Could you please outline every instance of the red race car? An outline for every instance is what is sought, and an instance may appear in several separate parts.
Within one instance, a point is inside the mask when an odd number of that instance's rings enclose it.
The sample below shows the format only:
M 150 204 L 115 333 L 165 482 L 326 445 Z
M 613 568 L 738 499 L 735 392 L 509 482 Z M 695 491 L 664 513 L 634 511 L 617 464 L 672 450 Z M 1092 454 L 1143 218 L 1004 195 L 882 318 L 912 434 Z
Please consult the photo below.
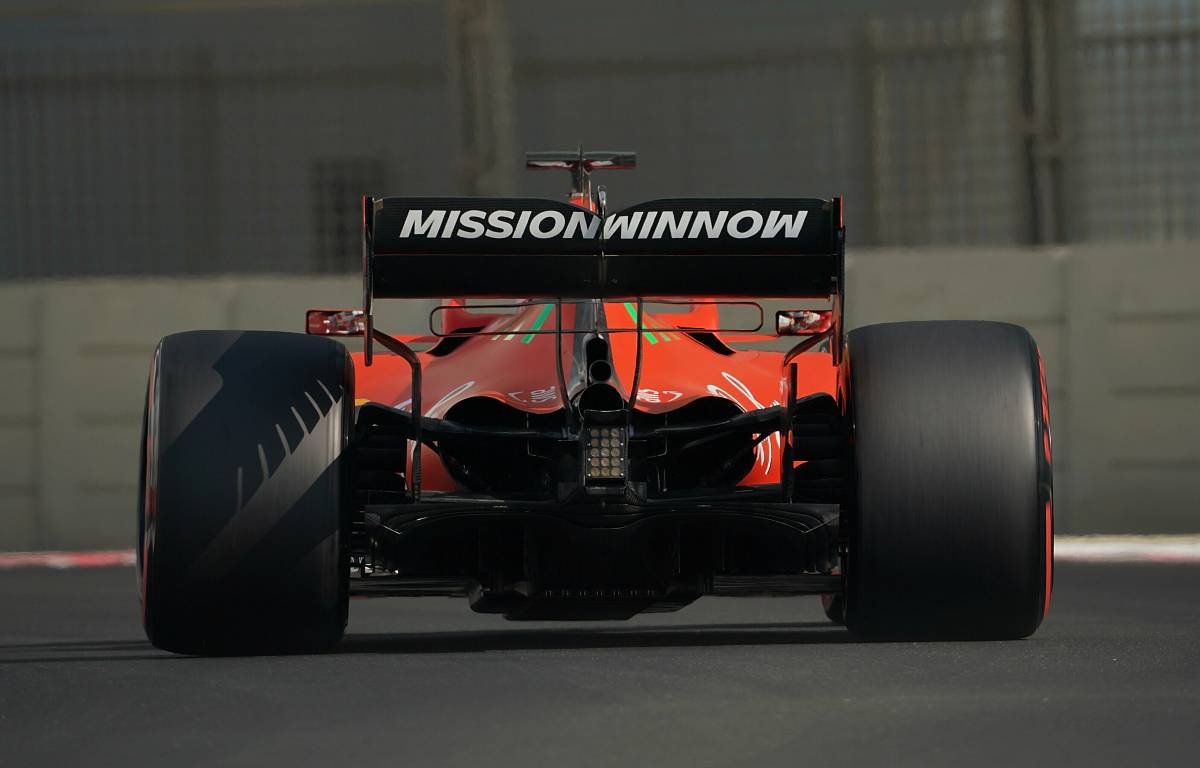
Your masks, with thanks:
M 603 188 L 591 188 L 592 170 L 634 166 L 631 152 L 529 154 L 529 167 L 565 169 L 573 176 L 569 203 L 537 199 L 363 198 L 364 303 L 360 309 L 309 310 L 306 333 L 197 331 L 166 336 L 155 351 L 146 400 L 139 513 L 139 577 L 144 628 L 155 646 L 183 653 L 307 652 L 330 648 L 344 635 L 350 596 L 466 596 L 472 609 L 516 620 L 626 619 L 643 611 L 677 611 L 703 595 L 820 594 L 828 615 L 861 637 L 1018 638 L 1034 633 L 1049 607 L 1053 563 L 1051 445 L 1044 373 L 1036 342 L 1019 326 L 982 322 L 896 322 L 845 331 L 844 231 L 841 199 L 667 199 L 610 211 Z M 400 337 L 375 327 L 376 300 L 447 297 L 430 313 L 428 335 Z M 751 297 L 792 300 L 763 334 L 763 307 Z M 787 353 L 737 347 L 781 336 L 795 339 Z M 361 352 L 323 337 L 362 336 Z

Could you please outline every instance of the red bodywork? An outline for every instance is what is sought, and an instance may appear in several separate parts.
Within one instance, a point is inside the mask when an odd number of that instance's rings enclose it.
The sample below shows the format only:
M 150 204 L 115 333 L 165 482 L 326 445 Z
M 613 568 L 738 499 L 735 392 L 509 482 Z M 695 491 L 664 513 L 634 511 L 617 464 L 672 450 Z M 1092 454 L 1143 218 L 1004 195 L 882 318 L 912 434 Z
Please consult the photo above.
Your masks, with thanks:
M 531 413 L 552 413 L 563 409 L 555 361 L 555 330 L 555 305 L 533 302 L 508 316 L 483 316 L 485 326 L 444 355 L 419 352 L 423 375 L 422 395 L 424 416 L 442 418 L 456 404 L 468 398 L 487 397 Z M 643 355 L 635 410 L 653 414 L 673 411 L 701 397 L 715 396 L 733 401 L 743 412 L 781 404 L 785 396 L 782 352 L 760 350 L 718 351 L 678 327 L 710 328 L 717 327 L 717 307 L 697 304 L 689 313 L 643 313 Z M 364 366 L 362 352 L 354 353 L 357 404 L 371 401 L 405 410 L 411 407 L 410 370 L 406 361 L 377 349 L 371 367 Z M 627 331 L 610 333 L 614 371 L 610 382 L 628 399 L 636 360 L 636 311 L 631 303 L 616 301 L 603 304 L 607 327 Z M 828 352 L 807 352 L 794 359 L 797 369 L 797 398 L 820 391 L 835 395 L 837 371 Z M 780 482 L 780 438 L 778 432 L 757 445 L 757 461 L 740 483 L 747 485 Z M 458 490 L 433 449 L 423 448 L 424 487 L 430 490 Z M 574 335 L 562 334 L 563 367 L 570 369 Z M 470 314 L 457 308 L 446 323 L 457 328 L 470 323 Z M 565 304 L 561 327 L 573 328 L 575 305 Z M 723 340 L 718 341 L 775 339 L 769 336 L 731 336 Z

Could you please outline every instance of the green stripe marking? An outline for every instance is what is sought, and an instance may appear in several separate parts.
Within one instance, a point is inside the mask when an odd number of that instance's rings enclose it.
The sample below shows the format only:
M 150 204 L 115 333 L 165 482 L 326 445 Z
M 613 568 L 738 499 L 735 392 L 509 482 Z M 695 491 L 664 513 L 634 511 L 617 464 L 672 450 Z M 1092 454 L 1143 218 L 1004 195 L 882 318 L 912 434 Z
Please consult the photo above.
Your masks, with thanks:
M 532 326 L 530 331 L 539 331 L 545 322 L 553 306 L 553 304 L 545 303 Z M 531 333 L 527 333 L 520 341 L 525 344 L 529 344 L 533 339 L 535 334 Z
M 635 326 L 638 322 L 637 312 L 634 306 L 631 302 L 625 302 L 624 306 Z M 651 344 L 657 344 L 657 338 L 650 331 L 644 331 L 644 338 Z
M 663 341 L 668 341 L 668 342 L 674 339 L 673 335 L 660 329 L 665 327 L 663 324 L 650 317 L 647 318 L 650 325 L 659 330 L 659 334 Z
M 521 331 L 524 324 L 524 320 L 522 319 L 513 327 L 509 333 L 503 336 L 502 340 L 507 342 L 512 340 L 516 334 Z
M 502 338 L 507 330 L 513 325 L 513 317 L 503 321 L 497 330 L 499 331 L 496 335 L 492 336 L 492 341 L 498 340 Z

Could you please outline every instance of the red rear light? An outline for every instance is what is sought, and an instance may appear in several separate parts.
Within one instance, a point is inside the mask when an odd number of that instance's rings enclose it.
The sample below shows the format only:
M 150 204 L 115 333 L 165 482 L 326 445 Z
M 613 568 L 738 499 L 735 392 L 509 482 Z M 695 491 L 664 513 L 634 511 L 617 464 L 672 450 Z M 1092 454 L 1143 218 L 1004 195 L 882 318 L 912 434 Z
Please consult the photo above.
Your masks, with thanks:
M 312 335 L 339 336 L 363 336 L 366 331 L 366 317 L 363 310 L 331 310 L 309 309 L 306 314 L 306 333 Z

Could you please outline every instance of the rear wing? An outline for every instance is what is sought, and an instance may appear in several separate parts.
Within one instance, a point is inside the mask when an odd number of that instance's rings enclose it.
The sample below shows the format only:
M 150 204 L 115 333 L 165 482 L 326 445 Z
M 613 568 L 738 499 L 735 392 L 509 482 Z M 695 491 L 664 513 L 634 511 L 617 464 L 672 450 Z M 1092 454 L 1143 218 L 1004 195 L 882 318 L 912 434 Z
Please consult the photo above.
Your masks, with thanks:
M 844 253 L 841 199 L 670 199 L 647 202 L 618 211 L 598 214 L 574 205 L 542 199 L 402 198 L 368 198 L 363 199 L 365 298 L 477 297 L 519 297 L 596 298 L 650 296 L 672 297 L 689 296 L 787 298 L 829 298 L 841 293 Z
M 364 365 L 371 365 L 375 341 L 410 363 L 413 414 L 421 414 L 421 361 L 403 341 L 373 328 L 372 304 L 375 298 L 489 297 L 638 298 L 637 361 L 631 390 L 636 392 L 642 352 L 641 297 L 689 297 L 830 298 L 833 303 L 832 351 L 834 364 L 839 364 L 843 340 L 844 234 L 841 199 L 662 199 L 611 213 L 543 199 L 400 198 L 362 198 L 364 281 Z M 419 500 L 422 418 L 414 419 L 413 500 Z M 561 355 L 562 333 L 556 333 L 556 364 L 560 391 L 567 391 Z

